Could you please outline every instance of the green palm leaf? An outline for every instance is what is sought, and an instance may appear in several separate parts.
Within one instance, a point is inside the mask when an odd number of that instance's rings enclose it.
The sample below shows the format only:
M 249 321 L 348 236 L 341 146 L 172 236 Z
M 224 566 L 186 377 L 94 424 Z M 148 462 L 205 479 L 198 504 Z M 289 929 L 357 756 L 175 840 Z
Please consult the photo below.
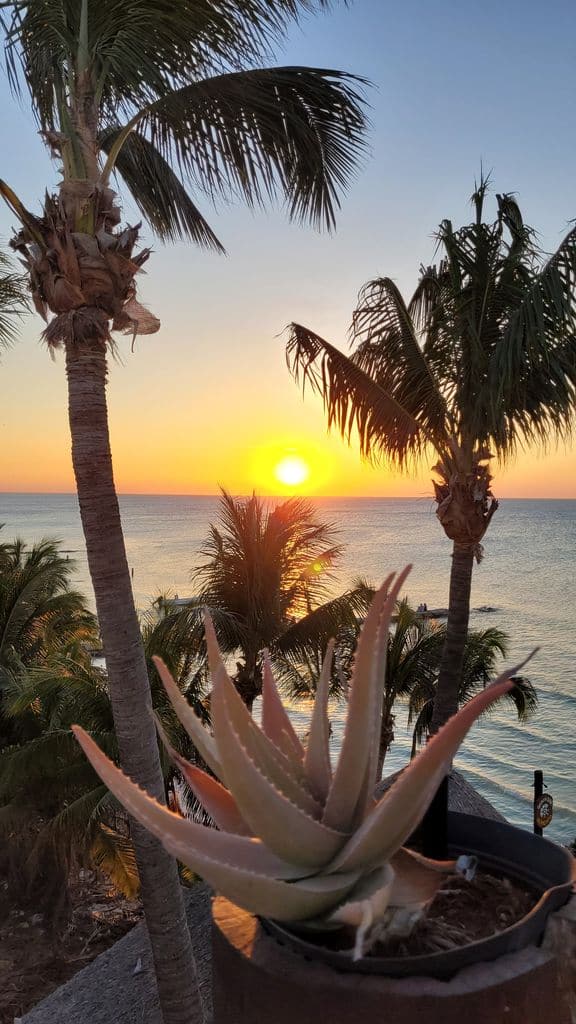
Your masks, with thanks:
M 0 350 L 9 345 L 15 340 L 19 322 L 28 309 L 28 303 L 24 278 L 15 272 L 12 261 L 0 249 Z
M 447 413 L 446 400 L 419 344 L 414 323 L 398 288 L 390 278 L 378 278 L 365 285 L 360 293 L 357 307 L 353 315 L 352 338 L 357 346 L 353 360 L 400 403 L 441 444 L 445 443 L 446 419 Z
M 330 428 L 336 427 L 349 443 L 355 428 L 358 433 L 361 452 L 364 457 L 378 458 L 384 454 L 394 463 L 401 467 L 412 461 L 420 460 L 427 449 L 428 439 L 422 426 L 411 412 L 402 407 L 390 392 L 354 361 L 316 334 L 301 325 L 294 323 L 290 325 L 286 351 L 289 368 L 297 381 L 302 380 L 303 386 L 308 385 L 322 397 Z
M 184 186 L 177 175 L 151 142 L 135 130 L 126 140 L 116 159 L 116 170 L 122 177 L 139 209 L 158 237 L 165 241 L 174 241 L 180 238 L 186 238 L 203 247 L 223 253 L 225 250 L 189 196 Z M 104 153 L 109 154 L 120 133 L 120 128 L 112 128 L 101 135 L 100 143 Z
M 165 159 L 179 164 L 199 186 L 213 195 L 240 195 L 250 204 L 260 204 L 278 194 L 286 201 L 291 218 L 333 228 L 339 193 L 351 175 L 366 127 L 359 96 L 352 83 L 362 81 L 332 70 L 300 67 L 276 67 L 215 76 L 174 91 L 145 108 L 140 124 Z

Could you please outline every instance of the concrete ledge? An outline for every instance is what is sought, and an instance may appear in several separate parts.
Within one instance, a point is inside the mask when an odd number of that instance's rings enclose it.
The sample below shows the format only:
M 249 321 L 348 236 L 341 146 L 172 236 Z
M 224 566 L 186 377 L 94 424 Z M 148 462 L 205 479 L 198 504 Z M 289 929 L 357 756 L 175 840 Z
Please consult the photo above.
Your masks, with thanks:
M 144 923 L 139 925 L 21 1018 L 22 1024 L 161 1024 L 156 986 L 147 932 Z M 186 893 L 187 914 L 196 960 L 202 999 L 205 1010 L 205 1024 L 212 1020 L 210 918 L 210 891 L 202 882 Z

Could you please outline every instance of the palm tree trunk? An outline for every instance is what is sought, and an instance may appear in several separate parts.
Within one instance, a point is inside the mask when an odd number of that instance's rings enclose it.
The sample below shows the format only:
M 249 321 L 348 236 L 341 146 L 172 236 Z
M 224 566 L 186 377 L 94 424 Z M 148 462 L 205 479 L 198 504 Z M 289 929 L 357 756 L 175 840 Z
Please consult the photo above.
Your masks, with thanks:
M 454 543 L 453 547 L 449 597 L 449 607 L 446 636 L 440 664 L 438 684 L 435 697 L 431 728 L 432 735 L 458 710 L 458 694 L 461 681 L 462 671 L 469 621 L 471 586 L 474 552 L 474 546 Z
M 395 717 L 389 709 L 384 708 L 381 721 L 376 780 L 380 782 L 382 778 L 383 768 L 386 755 L 394 739 L 394 735 Z
M 470 544 L 465 545 L 454 542 L 453 548 L 449 596 L 449 610 L 446 637 L 442 654 L 430 731 L 433 735 L 458 709 L 458 693 L 461 681 L 469 618 L 472 573 L 474 557 L 474 546 Z M 425 855 L 443 860 L 447 855 L 448 837 L 448 775 L 440 785 L 423 820 L 422 831 L 422 840 Z
M 151 707 L 150 689 L 138 620 L 135 609 L 113 476 L 106 403 L 106 348 L 99 340 L 81 344 L 68 343 L 66 352 L 73 465 L 90 570 L 104 650 L 121 765 L 129 776 L 164 803 L 165 796 Z M 164 1024 L 191 1024 L 202 1019 L 194 964 L 176 863 L 164 850 L 159 842 L 134 821 L 131 829 L 141 884 L 142 898 L 151 945 Z

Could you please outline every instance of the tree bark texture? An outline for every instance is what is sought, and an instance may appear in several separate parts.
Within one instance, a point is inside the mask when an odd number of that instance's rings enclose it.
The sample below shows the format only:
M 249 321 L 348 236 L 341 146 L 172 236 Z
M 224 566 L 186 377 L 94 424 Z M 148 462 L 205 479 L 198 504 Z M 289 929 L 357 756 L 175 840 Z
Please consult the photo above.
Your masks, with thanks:
M 113 475 L 106 402 L 106 349 L 100 340 L 90 343 L 66 345 L 66 352 L 73 465 L 90 570 L 104 650 L 114 721 L 123 771 L 158 799 L 166 802 L 153 719 L 149 681 L 130 578 Z M 141 885 L 141 893 L 156 971 L 160 1003 L 165 1024 L 190 1024 L 201 1019 L 196 976 L 176 862 L 165 852 L 159 841 L 134 821 L 131 828 Z
M 449 610 L 446 637 L 441 659 L 438 683 L 430 732 L 434 734 L 458 709 L 458 694 L 461 681 L 463 662 L 468 629 L 474 549 L 472 544 L 462 545 L 454 542 L 453 547 L 449 597 Z

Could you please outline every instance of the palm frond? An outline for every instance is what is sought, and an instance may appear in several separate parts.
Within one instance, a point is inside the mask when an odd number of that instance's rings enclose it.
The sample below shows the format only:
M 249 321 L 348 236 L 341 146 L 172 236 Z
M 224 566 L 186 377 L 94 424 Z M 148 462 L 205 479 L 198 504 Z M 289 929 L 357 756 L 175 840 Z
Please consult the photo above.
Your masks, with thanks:
M 160 154 L 170 163 L 177 164 L 199 187 L 211 195 L 240 196 L 250 204 L 259 204 L 278 196 L 286 202 L 290 218 L 333 228 L 340 195 L 351 176 L 364 143 L 365 119 L 357 86 L 364 84 L 360 79 L 332 70 L 299 67 L 276 67 L 219 75 L 175 89 L 144 109 L 142 118 L 135 118 Z
M 317 607 L 291 625 L 283 632 L 274 645 L 271 652 L 274 658 L 277 653 L 296 666 L 308 657 L 314 656 L 321 662 L 329 640 L 334 637 L 338 644 L 339 635 L 351 629 L 357 633 L 374 595 L 374 589 L 362 580 L 356 587 Z
M 6 254 L 0 250 L 0 350 L 10 345 L 16 339 L 19 323 L 29 308 L 27 296 L 27 291 L 24 277 L 16 272 L 12 262 Z
M 440 386 L 442 382 L 436 379 L 419 344 L 414 323 L 398 288 L 390 278 L 379 278 L 369 282 L 362 288 L 353 317 L 351 332 L 352 340 L 357 346 L 352 359 L 422 425 L 429 435 L 438 439 L 436 443 L 440 447 L 445 445 L 447 408 Z
M 489 380 L 493 390 L 495 406 L 500 404 L 506 412 L 507 424 L 517 423 L 517 431 L 525 442 L 545 444 L 557 436 L 567 436 L 574 423 L 576 384 L 576 227 L 572 227 L 553 254 L 541 268 L 516 287 L 516 300 L 502 334 L 502 342 L 493 350 L 489 370 Z
M 303 13 L 328 6 L 327 0 L 182 0 L 176 5 L 170 0 L 140 0 L 136 3 L 120 3 L 115 0 L 102 0 L 97 4 L 90 4 L 86 28 L 84 62 L 97 88 L 103 110 L 108 116 L 129 115 L 144 104 L 191 80 L 221 71 L 251 66 L 271 57 L 275 43 L 281 38 L 289 24 Z M 11 85 L 18 94 L 23 84 L 29 89 L 41 129 L 54 129 L 59 117 L 59 95 L 64 94 L 74 72 L 79 53 L 81 4 L 67 0 L 30 0 L 26 2 L 3 0 L 7 66 Z
M 203 247 L 224 253 L 224 248 L 190 197 L 184 185 L 168 163 L 151 142 L 135 130 L 126 140 L 117 157 L 116 170 L 124 180 L 137 206 L 158 237 L 165 241 L 186 238 Z M 100 146 L 108 155 L 120 133 L 119 127 L 109 129 L 100 136 Z
M 92 842 L 91 857 L 95 866 L 106 874 L 117 888 L 129 899 L 133 899 L 137 896 L 139 889 L 139 879 L 134 850 L 132 843 L 128 837 L 101 823 Z
M 316 334 L 303 326 L 294 323 L 290 325 L 286 354 L 288 367 L 298 383 L 301 379 L 304 389 L 307 385 L 322 398 L 327 415 L 329 428 L 336 427 L 344 438 L 350 443 L 354 429 L 358 431 L 362 456 L 376 461 L 385 458 L 400 468 L 406 468 L 409 463 L 419 461 L 427 450 L 431 440 L 415 417 L 353 360 Z

